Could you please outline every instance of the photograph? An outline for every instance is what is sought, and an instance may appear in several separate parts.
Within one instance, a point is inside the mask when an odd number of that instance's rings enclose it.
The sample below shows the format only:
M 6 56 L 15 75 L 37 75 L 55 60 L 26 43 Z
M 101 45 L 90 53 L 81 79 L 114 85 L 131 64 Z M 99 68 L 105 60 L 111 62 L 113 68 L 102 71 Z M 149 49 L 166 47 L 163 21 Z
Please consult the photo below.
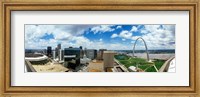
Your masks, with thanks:
M 24 24 L 24 37 L 25 41 L 24 46 L 25 57 L 24 55 L 25 67 L 24 72 L 176 72 L 175 55 L 175 32 L 176 24 Z
M 196 97 L 200 96 L 199 85 L 200 77 L 199 63 L 200 34 L 197 33 L 200 31 L 199 23 L 200 19 L 199 8 L 200 0 L 170 0 L 159 1 L 157 0 L 94 0 L 63 0 L 42 0 L 38 1 L 30 0 L 3 0 L 0 4 L 2 7 L 0 19 L 1 40 L 0 77 L 0 87 L 1 91 L 0 95 L 5 96 L 21 96 L 26 97 L 28 96 L 49 97 L 53 96 L 58 97 L 62 96 L 77 97 L 101 97 L 122 97 L 126 96 L 143 97 L 149 96 L 150 97 L 166 97 L 170 96 L 187 97 Z

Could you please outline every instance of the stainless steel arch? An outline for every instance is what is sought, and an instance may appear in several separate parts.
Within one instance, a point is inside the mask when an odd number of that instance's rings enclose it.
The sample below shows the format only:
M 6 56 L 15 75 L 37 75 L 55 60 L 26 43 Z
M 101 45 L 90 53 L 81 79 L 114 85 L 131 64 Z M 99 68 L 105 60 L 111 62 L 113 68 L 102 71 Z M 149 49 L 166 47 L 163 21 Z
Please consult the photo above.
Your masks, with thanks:
M 143 42 L 145 46 L 147 57 L 148 62 L 149 60 L 149 55 L 147 46 L 145 41 L 142 37 L 138 37 L 140 38 L 137 38 L 134 44 L 133 51 L 133 58 L 134 56 L 135 50 L 135 46 L 138 40 L 141 39 Z

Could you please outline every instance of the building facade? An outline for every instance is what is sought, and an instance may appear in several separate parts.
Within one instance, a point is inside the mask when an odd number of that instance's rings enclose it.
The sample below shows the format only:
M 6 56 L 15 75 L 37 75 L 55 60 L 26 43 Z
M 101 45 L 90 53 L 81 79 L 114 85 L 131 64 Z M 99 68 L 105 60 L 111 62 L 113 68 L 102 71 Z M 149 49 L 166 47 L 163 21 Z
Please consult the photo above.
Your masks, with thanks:
M 104 51 L 103 55 L 104 69 L 106 70 L 108 68 L 114 67 L 114 56 L 116 53 L 112 51 Z
M 96 59 L 97 55 L 97 50 L 93 49 L 88 49 L 84 52 L 86 52 L 87 59 L 88 58 L 93 60 L 94 59 Z
M 50 57 L 52 56 L 52 50 L 51 46 L 48 46 L 47 49 L 47 56 Z
M 58 44 L 57 47 L 57 55 L 59 60 L 61 60 L 60 57 L 61 56 L 60 52 L 61 48 L 61 44 Z
M 55 61 L 56 57 L 56 50 L 53 50 L 53 58 Z
M 64 61 L 66 65 L 67 63 L 67 67 L 70 68 L 75 69 L 76 67 L 76 66 L 80 65 L 80 48 L 73 48 L 69 47 L 71 48 L 65 48 L 64 51 Z
M 61 48 L 59 52 L 59 59 L 60 61 L 64 60 L 64 52 Z
M 107 51 L 107 49 L 99 49 L 99 51 L 97 55 L 97 59 L 99 60 L 103 60 L 103 57 L 104 51 Z

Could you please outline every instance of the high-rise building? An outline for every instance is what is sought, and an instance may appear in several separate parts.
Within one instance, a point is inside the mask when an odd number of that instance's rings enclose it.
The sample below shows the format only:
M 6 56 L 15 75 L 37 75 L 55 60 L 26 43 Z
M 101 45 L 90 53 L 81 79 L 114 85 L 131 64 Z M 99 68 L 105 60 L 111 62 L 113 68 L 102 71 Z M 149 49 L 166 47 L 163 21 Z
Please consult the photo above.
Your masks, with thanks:
M 79 65 L 80 63 L 80 48 L 65 48 L 64 51 L 64 62 L 67 63 L 67 67 L 75 69 L 75 67 Z
M 59 59 L 61 62 L 64 58 L 64 51 L 61 49 L 60 48 L 59 55 Z
M 85 50 L 87 58 L 89 58 L 93 60 L 94 59 L 97 57 L 97 50 L 93 49 L 86 49 L 86 52 Z
M 59 49 L 61 49 L 61 44 L 58 44 L 57 47 Z
M 57 46 L 55 49 L 55 56 L 57 59 L 58 55 L 58 51 L 59 53 Z
M 98 60 L 103 60 L 103 57 L 104 51 L 107 51 L 107 49 L 99 49 L 99 51 L 97 57 Z
M 82 46 L 78 47 L 80 48 L 80 58 L 83 58 L 84 54 L 84 50 L 83 50 Z
M 56 57 L 56 51 L 54 49 L 53 54 L 53 58 L 55 61 Z
M 47 56 L 50 57 L 52 56 L 52 50 L 51 46 L 48 46 L 47 49 Z
M 116 53 L 112 51 L 104 51 L 103 55 L 104 67 L 105 71 L 106 69 L 114 66 L 114 56 Z
M 60 52 L 61 48 L 61 44 L 58 44 L 57 47 L 57 55 L 59 59 L 60 60 L 61 60 L 60 57 L 61 56 Z

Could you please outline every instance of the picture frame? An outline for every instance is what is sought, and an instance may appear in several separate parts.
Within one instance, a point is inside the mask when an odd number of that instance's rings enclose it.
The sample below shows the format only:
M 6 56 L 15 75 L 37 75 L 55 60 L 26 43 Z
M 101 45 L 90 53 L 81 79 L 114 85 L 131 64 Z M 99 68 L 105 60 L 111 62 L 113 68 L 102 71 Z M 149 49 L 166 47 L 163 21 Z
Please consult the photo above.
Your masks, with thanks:
M 153 97 L 157 96 L 160 97 L 167 96 L 194 97 L 199 97 L 199 79 L 198 74 L 200 74 L 199 67 L 199 59 L 200 61 L 199 54 L 199 36 L 198 32 L 200 31 L 199 23 L 200 21 L 199 4 L 200 4 L 199 0 L 190 1 L 190 0 L 181 1 L 175 0 L 177 1 L 162 1 L 156 0 L 148 1 L 148 4 L 145 0 L 139 1 L 140 0 L 133 1 L 115 0 L 117 1 L 110 0 L 106 1 L 102 0 L 88 1 L 87 0 L 79 1 L 80 0 L 70 1 L 71 0 L 56 2 L 47 0 L 42 2 L 35 2 L 31 0 L 25 2 L 22 0 L 10 1 L 4 0 L 1 4 L 2 11 L 1 16 L 2 16 L 1 20 L 1 45 L 0 49 L 1 49 L 0 59 L 1 65 L 0 71 L 1 77 L 0 75 L 1 82 L 0 86 L 1 90 L 1 96 L 22 96 L 26 97 L 31 95 L 31 96 L 36 96 L 40 97 L 42 94 L 44 97 L 55 96 L 114 96 L 120 97 L 127 96 L 134 96 L 139 97 L 148 96 Z M 116 11 L 185 11 L 185 10 L 189 11 L 189 24 L 190 28 L 189 31 L 190 37 L 189 35 L 190 48 L 189 52 L 190 56 L 190 66 L 189 86 L 171 86 L 167 87 L 163 86 L 130 86 L 132 87 L 126 86 L 117 87 L 111 86 L 107 87 L 101 86 L 88 87 L 86 86 L 82 87 L 76 86 L 77 87 L 70 86 L 64 87 L 58 86 L 54 87 L 50 86 L 42 86 L 38 87 L 30 86 L 11 86 L 11 32 L 11 11 L 31 11 L 29 10 L 46 11 L 92 11 L 107 11 L 111 10 Z

